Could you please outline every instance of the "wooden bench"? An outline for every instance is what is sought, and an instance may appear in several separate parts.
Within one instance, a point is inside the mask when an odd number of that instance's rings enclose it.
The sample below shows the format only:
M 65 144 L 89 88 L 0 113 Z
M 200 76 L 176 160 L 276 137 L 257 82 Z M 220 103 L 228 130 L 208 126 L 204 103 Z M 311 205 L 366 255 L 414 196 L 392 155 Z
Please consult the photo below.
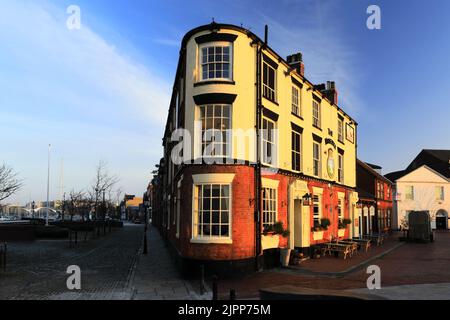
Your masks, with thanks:
M 338 253 L 342 253 L 345 261 L 348 256 L 351 256 L 352 251 L 351 246 L 351 245 L 335 243 L 326 243 L 325 245 L 327 246 L 326 251 L 330 253 L 334 253 L 338 255 L 340 254 Z
M 351 241 L 353 241 L 359 244 L 361 248 L 364 248 L 367 253 L 371 246 L 371 240 L 367 239 L 363 239 L 355 238 Z
M 358 248 L 358 243 L 351 241 L 339 241 L 336 243 L 340 244 L 349 245 L 351 250 L 351 256 L 357 254 Z

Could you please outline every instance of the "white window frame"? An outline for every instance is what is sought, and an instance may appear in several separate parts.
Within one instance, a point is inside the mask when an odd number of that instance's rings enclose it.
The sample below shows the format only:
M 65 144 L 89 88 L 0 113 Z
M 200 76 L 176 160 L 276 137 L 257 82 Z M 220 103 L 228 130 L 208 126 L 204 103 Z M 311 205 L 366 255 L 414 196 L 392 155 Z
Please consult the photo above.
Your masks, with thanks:
M 445 199 L 445 191 L 443 186 L 435 186 L 435 196 L 437 201 L 444 201 Z
M 277 102 L 277 69 L 271 66 L 268 62 L 264 61 L 263 62 L 262 78 L 263 92 L 263 97 L 268 100 L 273 102 Z M 271 69 L 274 73 L 274 88 L 270 88 L 269 83 L 266 84 L 264 80 L 264 69 L 267 68 L 268 70 L 267 81 L 269 78 L 269 72 Z M 270 97 L 270 95 L 273 95 L 273 98 Z
M 338 141 L 342 143 L 344 143 L 344 120 L 343 120 L 338 117 Z
M 343 223 L 344 217 L 344 206 L 343 208 L 344 199 L 340 197 L 338 199 L 338 210 L 337 208 L 338 214 L 338 219 L 339 223 Z
M 342 184 L 344 183 L 344 155 L 339 153 L 338 154 L 338 182 Z
M 261 136 L 262 163 L 269 166 L 273 166 L 273 167 L 277 166 L 278 160 L 278 137 L 277 122 L 267 117 L 262 117 L 262 123 L 261 127 L 263 132 Z M 273 124 L 273 130 L 270 134 L 271 138 L 272 136 L 273 141 L 269 140 L 268 132 L 269 130 L 263 126 L 266 122 L 269 123 L 269 122 Z M 268 160 L 267 152 L 263 152 L 266 150 L 264 146 L 269 145 L 271 146 L 271 156 L 270 163 Z
M 302 114 L 301 105 L 301 89 L 300 89 L 296 86 L 292 86 L 292 107 L 291 112 L 296 115 L 299 116 L 303 115 Z
M 321 144 L 315 141 L 313 141 L 313 173 L 312 171 L 313 176 L 317 177 L 321 177 L 322 169 L 322 153 L 321 155 L 322 149 Z M 316 144 L 318 147 L 318 158 L 315 158 L 315 148 Z M 318 169 L 318 173 L 316 176 L 315 168 L 316 160 L 317 162 Z
M 191 236 L 190 243 L 211 244 L 232 244 L 233 242 L 232 238 L 233 228 L 232 229 L 233 221 L 233 190 L 232 183 L 234 179 L 235 174 L 200 174 L 192 176 L 194 183 L 193 182 L 192 207 L 192 213 Z M 228 223 L 229 227 L 229 233 L 228 237 L 216 236 L 199 236 L 196 229 L 197 225 L 196 221 L 198 217 L 196 207 L 198 203 L 196 198 L 196 194 L 198 187 L 204 185 L 229 185 L 229 219 Z
M 321 224 L 321 220 L 323 216 L 323 205 L 322 201 L 323 199 L 323 195 L 321 194 L 313 194 L 312 198 L 313 204 L 313 226 L 315 226 L 316 219 L 319 225 Z M 318 206 L 318 210 L 317 215 L 314 211 L 314 209 L 316 205 L 317 202 Z M 319 200 L 317 201 L 316 202 L 316 197 Z
M 261 196 L 263 204 L 262 207 L 262 224 L 264 230 L 268 226 L 273 226 L 278 220 L 278 188 L 271 187 L 267 186 L 262 188 L 262 196 Z M 267 191 L 269 191 L 269 195 L 274 195 L 274 197 L 270 197 L 268 198 L 264 196 L 268 194 Z M 265 205 L 266 209 L 263 209 Z M 270 216 L 270 219 L 267 218 Z
M 233 82 L 234 72 L 233 73 L 234 59 L 234 47 L 232 42 L 220 41 L 216 42 L 211 42 L 202 44 L 198 46 L 198 76 L 198 82 L 205 82 L 218 80 L 221 81 L 228 81 Z M 223 61 L 219 62 L 211 62 L 203 63 L 203 48 L 209 48 L 212 47 L 229 47 L 229 77 L 219 77 L 213 76 L 215 77 L 210 78 L 208 73 L 207 78 L 203 78 L 203 69 L 204 65 L 212 64 L 217 63 L 227 63 Z
M 318 127 L 316 128 L 321 128 L 321 108 L 320 103 L 313 99 L 312 118 L 313 116 L 313 126 Z
M 293 171 L 301 172 L 302 168 L 302 148 L 303 142 L 302 140 L 303 134 L 295 130 L 292 130 L 291 133 L 291 158 L 292 163 L 291 167 Z M 294 141 L 294 135 L 298 135 L 299 137 L 299 143 L 298 150 L 295 150 L 293 145 Z M 298 165 L 298 171 L 293 160 L 296 155 L 300 157 L 300 159 Z
M 199 149 L 202 158 L 206 157 L 209 158 L 222 158 L 231 157 L 233 153 L 233 139 L 231 134 L 232 130 L 233 112 L 233 105 L 229 104 L 207 104 L 203 105 L 198 105 L 198 117 L 200 124 L 200 139 L 199 143 L 200 145 Z M 226 133 L 225 137 L 228 139 L 226 142 L 222 141 L 220 142 L 221 150 L 220 154 L 216 154 L 216 150 L 214 148 L 215 154 L 206 156 L 204 154 L 204 146 L 209 145 L 213 142 L 209 141 L 205 141 L 205 133 L 212 128 L 206 129 L 204 132 L 203 127 L 203 121 L 207 122 L 209 118 L 207 115 L 207 111 L 211 106 L 213 110 L 213 116 L 211 120 L 213 127 L 216 120 L 221 118 L 221 123 L 223 126 L 223 120 L 227 118 L 223 118 L 223 111 L 224 107 L 229 107 L 229 128 L 224 130 L 220 130 L 222 133 L 222 138 L 224 132 Z M 221 117 L 216 119 L 215 112 L 216 107 L 221 107 Z M 205 113 L 205 118 L 202 118 L 202 108 L 206 108 Z M 226 152 L 229 154 L 224 153 L 223 149 L 224 145 L 228 145 Z M 213 130 L 219 130 L 218 128 Z M 205 125 L 206 128 L 206 122 Z
M 405 187 L 405 200 L 414 200 L 414 186 L 410 185 L 406 186 Z M 409 192 L 410 190 L 411 192 L 411 193 Z

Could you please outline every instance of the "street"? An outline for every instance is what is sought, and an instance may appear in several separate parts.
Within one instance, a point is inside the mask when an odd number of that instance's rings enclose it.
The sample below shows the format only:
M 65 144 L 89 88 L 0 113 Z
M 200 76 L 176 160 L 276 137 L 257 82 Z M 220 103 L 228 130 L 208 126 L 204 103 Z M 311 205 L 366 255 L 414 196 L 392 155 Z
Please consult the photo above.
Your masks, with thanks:
M 69 248 L 67 240 L 62 241 L 54 240 L 41 240 L 33 242 L 15 243 L 8 243 L 8 260 L 6 273 L 0 273 L 0 299 L 41 300 L 64 300 L 68 299 L 93 300 L 169 299 L 198 299 L 197 295 L 191 288 L 190 283 L 181 280 L 156 230 L 149 228 L 149 255 L 141 256 L 144 225 L 125 224 L 123 229 L 118 229 L 103 237 L 85 242 L 80 242 L 77 248 Z M 68 291 L 66 281 L 70 275 L 65 272 L 70 265 L 78 265 L 81 270 L 81 281 L 82 289 L 78 291 Z

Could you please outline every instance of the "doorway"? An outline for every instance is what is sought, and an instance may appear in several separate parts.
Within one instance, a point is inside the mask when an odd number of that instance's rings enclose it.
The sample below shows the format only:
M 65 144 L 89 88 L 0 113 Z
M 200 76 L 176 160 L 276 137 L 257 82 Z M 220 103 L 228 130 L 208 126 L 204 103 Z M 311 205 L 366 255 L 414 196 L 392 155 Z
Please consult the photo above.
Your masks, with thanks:
M 444 210 L 439 210 L 436 215 L 436 229 L 439 230 L 447 230 L 448 228 L 448 222 L 447 224 L 448 219 L 448 215 L 446 211 Z

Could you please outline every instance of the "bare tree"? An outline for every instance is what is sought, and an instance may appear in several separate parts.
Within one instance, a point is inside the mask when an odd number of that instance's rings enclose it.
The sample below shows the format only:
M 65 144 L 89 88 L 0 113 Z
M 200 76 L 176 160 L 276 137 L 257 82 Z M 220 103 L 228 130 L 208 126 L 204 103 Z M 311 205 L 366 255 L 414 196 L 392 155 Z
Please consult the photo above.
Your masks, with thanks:
M 91 192 L 90 190 L 91 195 L 95 201 L 95 208 L 97 217 L 98 219 L 98 211 L 97 213 L 99 199 L 100 200 L 113 189 L 114 185 L 116 185 L 119 180 L 117 176 L 109 174 L 106 162 L 101 160 L 96 168 L 96 174 L 91 187 Z M 103 203 L 102 209 L 105 209 L 105 203 Z M 103 212 L 103 216 L 107 213 Z
M 0 201 L 4 200 L 17 192 L 23 185 L 23 181 L 18 178 L 18 174 L 14 172 L 12 168 L 4 164 L 0 168 Z

